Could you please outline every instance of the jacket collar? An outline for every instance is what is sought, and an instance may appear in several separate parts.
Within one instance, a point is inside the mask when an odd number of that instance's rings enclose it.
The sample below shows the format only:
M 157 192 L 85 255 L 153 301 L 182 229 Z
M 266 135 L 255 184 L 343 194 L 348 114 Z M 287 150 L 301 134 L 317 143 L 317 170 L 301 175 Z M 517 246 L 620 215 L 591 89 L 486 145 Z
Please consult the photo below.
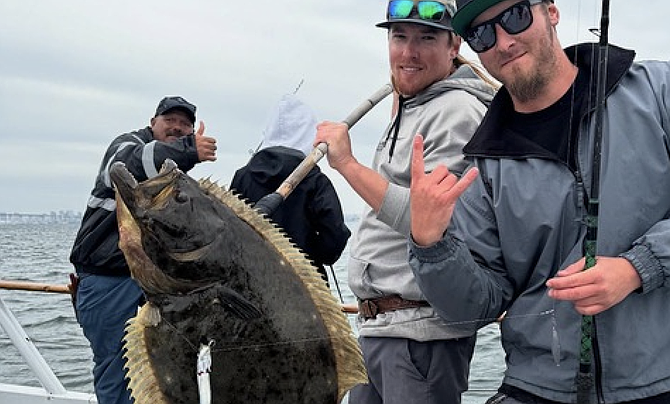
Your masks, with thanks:
M 470 142 L 464 146 L 463 152 L 467 157 L 479 156 L 521 158 L 527 155 L 529 143 L 525 138 L 513 138 L 507 137 L 501 125 L 513 110 L 512 100 L 507 90 L 503 86 L 495 96 L 487 113 Z M 598 43 L 584 43 L 566 48 L 565 52 L 581 71 L 591 72 L 590 84 L 591 88 L 589 92 L 591 98 L 588 103 L 585 103 L 579 113 L 580 118 L 595 109 L 595 102 L 597 81 Z M 606 94 L 609 96 L 631 66 L 635 56 L 635 51 L 628 50 L 609 44 L 606 86 Z

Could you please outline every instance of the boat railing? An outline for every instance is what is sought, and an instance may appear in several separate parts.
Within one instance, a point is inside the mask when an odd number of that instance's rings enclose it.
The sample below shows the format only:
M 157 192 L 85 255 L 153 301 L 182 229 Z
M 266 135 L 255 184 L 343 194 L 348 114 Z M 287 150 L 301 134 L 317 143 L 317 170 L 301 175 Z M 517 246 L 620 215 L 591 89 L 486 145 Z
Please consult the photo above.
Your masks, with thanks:
M 0 295 L 0 325 L 25 362 L 39 382 L 42 388 L 21 385 L 0 383 L 0 403 L 19 403 L 24 404 L 43 403 L 47 402 L 51 404 L 74 404 L 97 403 L 95 395 L 90 393 L 76 392 L 67 390 L 61 382 L 35 345 L 32 339 L 26 332 Z M 47 285 L 25 282 L 10 282 L 0 280 L 0 289 L 41 291 L 55 293 L 69 293 L 66 286 L 64 290 L 56 285 Z

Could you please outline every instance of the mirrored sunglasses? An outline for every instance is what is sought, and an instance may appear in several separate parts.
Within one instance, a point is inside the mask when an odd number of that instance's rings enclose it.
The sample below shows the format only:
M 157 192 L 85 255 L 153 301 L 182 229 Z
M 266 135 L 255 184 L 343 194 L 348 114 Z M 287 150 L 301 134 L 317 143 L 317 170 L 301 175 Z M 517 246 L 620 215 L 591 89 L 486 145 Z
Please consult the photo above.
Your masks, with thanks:
M 394 0 L 389 2 L 388 6 L 387 15 L 387 20 L 402 19 L 409 18 L 413 10 L 416 10 L 416 13 L 420 19 L 424 20 L 437 22 L 443 19 L 446 9 L 445 5 L 437 1 L 420 1 L 416 3 L 412 0 Z
M 497 39 L 495 25 L 498 24 L 506 32 L 511 35 L 518 34 L 528 29 L 533 24 L 533 16 L 530 7 L 540 3 L 544 0 L 525 0 L 511 6 L 495 17 L 489 20 L 468 29 L 464 38 L 474 52 L 481 53 L 486 51 L 494 47 Z

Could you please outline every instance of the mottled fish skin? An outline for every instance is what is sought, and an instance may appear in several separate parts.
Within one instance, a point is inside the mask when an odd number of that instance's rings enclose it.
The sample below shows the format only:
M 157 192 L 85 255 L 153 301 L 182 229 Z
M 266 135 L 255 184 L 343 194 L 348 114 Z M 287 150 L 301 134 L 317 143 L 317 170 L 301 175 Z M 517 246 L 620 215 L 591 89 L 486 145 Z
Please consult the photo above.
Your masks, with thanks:
M 211 375 L 212 403 L 267 403 L 337 403 L 352 386 L 367 381 L 360 350 L 345 315 L 316 270 L 280 230 L 234 195 L 208 180 L 196 181 L 167 163 L 156 178 L 137 184 L 122 166 L 114 165 L 110 173 L 117 189 L 117 200 L 122 249 L 128 259 L 132 274 L 145 291 L 148 302 L 128 327 L 126 345 L 131 391 L 137 403 L 198 403 L 198 397 L 195 367 L 199 345 L 213 342 Z

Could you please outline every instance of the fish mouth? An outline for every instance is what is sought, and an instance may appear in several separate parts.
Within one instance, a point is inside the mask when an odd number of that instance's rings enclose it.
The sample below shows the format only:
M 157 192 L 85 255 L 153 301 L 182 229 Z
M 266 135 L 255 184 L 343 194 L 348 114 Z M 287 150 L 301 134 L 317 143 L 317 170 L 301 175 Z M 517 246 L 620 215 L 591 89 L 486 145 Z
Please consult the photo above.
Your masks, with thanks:
M 116 190 L 124 200 L 132 204 L 134 201 L 134 192 L 138 186 L 138 182 L 129 170 L 128 170 L 123 162 L 114 162 L 110 168 L 109 172 L 110 178 Z
M 140 183 L 122 162 L 116 162 L 110 167 L 109 174 L 115 188 L 120 237 L 120 246 L 127 260 L 135 265 L 129 265 L 133 276 L 145 290 L 155 293 L 160 292 L 178 291 L 183 292 L 207 284 L 208 280 L 185 277 L 183 273 L 179 274 L 156 266 L 161 264 L 152 260 L 157 249 L 162 251 L 172 262 L 184 264 L 199 260 L 211 250 L 213 241 L 201 234 L 185 238 L 183 228 L 169 220 L 171 210 L 180 194 L 180 178 L 183 174 L 172 160 L 166 160 L 157 175 Z
M 166 204 L 172 189 L 170 185 L 179 174 L 179 170 L 175 162 L 168 158 L 163 164 L 158 174 L 154 177 L 150 178 L 143 182 L 141 188 L 135 177 L 127 168 L 123 162 L 116 162 L 111 165 L 109 172 L 110 178 L 117 192 L 121 197 L 127 206 L 132 207 L 133 216 L 137 217 L 137 214 L 142 210 L 150 208 L 158 208 Z
M 181 262 L 191 262 L 199 260 L 209 252 L 213 244 L 212 242 L 197 249 L 189 251 L 166 251 L 167 254 L 176 261 Z

